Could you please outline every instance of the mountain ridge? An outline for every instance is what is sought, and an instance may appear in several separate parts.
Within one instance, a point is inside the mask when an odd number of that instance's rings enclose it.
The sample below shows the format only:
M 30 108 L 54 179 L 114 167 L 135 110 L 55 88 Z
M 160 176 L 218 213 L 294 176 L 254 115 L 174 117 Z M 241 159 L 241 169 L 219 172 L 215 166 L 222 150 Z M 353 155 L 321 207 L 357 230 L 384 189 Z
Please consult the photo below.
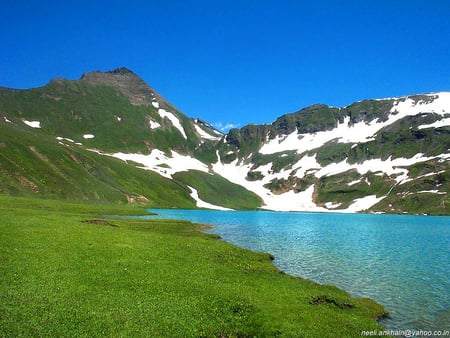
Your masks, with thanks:
M 0 127 L 6 128 L 14 126 L 30 133 L 41 133 L 56 141 L 56 146 L 81 148 L 103 158 L 120 159 L 127 168 L 134 167 L 151 171 L 177 184 L 190 196 L 184 205 L 239 209 L 244 208 L 260 208 L 290 211 L 377 212 L 449 214 L 450 93 L 444 92 L 411 95 L 397 98 L 362 100 L 343 107 L 332 107 L 319 103 L 281 116 L 271 123 L 260 125 L 251 124 L 222 134 L 202 119 L 186 117 L 130 69 L 123 67 L 107 72 L 96 71 L 84 73 L 79 80 L 54 79 L 46 86 L 28 90 L 0 90 Z M 230 192 L 235 191 L 236 200 L 246 196 L 242 207 L 229 202 L 229 197 L 219 198 L 227 180 Z M 148 188 L 137 192 L 123 192 L 128 196 L 139 195 L 141 200 L 160 205 L 156 197 L 148 198 Z M 0 137 L 0 144 L 10 142 L 4 137 Z M 22 180 L 33 181 L 25 175 Z M 15 185 L 25 185 L 18 180 Z M 5 192 L 0 183 L 0 193 Z

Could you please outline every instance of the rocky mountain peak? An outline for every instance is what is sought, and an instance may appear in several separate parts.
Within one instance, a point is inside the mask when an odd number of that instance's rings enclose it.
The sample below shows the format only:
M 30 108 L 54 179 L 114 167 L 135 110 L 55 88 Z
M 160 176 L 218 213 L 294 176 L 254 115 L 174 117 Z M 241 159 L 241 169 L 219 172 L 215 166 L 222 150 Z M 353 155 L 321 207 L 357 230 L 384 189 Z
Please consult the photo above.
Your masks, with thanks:
M 127 75 L 131 74 L 135 75 L 135 73 L 129 69 L 125 67 L 119 67 L 121 68 L 117 68 L 111 71 L 107 71 L 106 73 L 121 75 Z
M 80 79 L 80 81 L 85 81 L 91 84 L 98 85 L 109 85 L 116 88 L 130 99 L 130 102 L 135 105 L 149 105 L 152 103 L 152 99 L 155 98 L 162 102 L 164 99 L 161 97 L 143 80 L 139 76 L 129 69 L 125 67 L 121 67 L 113 70 L 104 72 L 100 71 L 96 71 L 84 73 Z

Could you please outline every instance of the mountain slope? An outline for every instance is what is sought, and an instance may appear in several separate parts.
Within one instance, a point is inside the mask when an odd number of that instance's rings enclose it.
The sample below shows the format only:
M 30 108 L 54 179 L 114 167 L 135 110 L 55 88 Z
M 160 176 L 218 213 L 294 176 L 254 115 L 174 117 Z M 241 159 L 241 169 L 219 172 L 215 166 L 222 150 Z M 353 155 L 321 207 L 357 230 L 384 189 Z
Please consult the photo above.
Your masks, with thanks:
M 138 202 L 157 207 L 183 207 L 188 208 L 196 206 L 189 198 L 189 190 L 164 177 L 152 172 L 145 172 L 116 159 L 99 155 L 69 141 L 56 139 L 48 136 L 40 130 L 26 130 L 12 122 L 0 122 L 0 170 L 2 177 L 0 181 L 0 193 L 16 196 L 29 196 L 51 198 L 55 199 L 88 200 L 98 203 L 105 202 L 121 203 Z
M 450 129 L 450 93 L 437 93 L 392 99 L 361 101 L 344 108 L 337 108 L 317 105 L 306 108 L 296 113 L 283 116 L 270 125 L 245 127 L 239 130 L 231 130 L 221 148 L 221 154 L 235 154 L 232 158 L 224 156 L 215 165 L 214 169 L 233 182 L 239 183 L 263 197 L 267 206 L 276 210 L 345 211 L 370 211 L 448 213 Z
M 168 171 L 177 172 L 183 162 L 183 170 L 197 169 L 208 170 L 208 166 L 194 157 L 204 157 L 207 152 L 201 149 L 211 149 L 222 134 L 202 120 L 188 118 L 177 110 L 136 75 L 125 67 L 109 72 L 89 72 L 76 81 L 56 79 L 43 87 L 28 90 L 0 89 L 0 165 L 5 176 L 0 185 L 0 192 L 15 195 L 32 195 L 48 198 L 61 198 L 123 202 L 128 200 L 146 202 L 150 206 L 193 208 L 199 200 L 194 198 L 190 189 L 186 184 L 173 180 Z M 136 168 L 134 158 L 138 156 L 152 156 L 157 163 L 152 167 L 157 173 Z M 252 193 L 246 191 L 244 199 L 249 199 L 248 208 L 258 208 L 262 202 Z M 239 208 L 239 204 L 225 203 L 228 207 Z M 112 157 L 122 158 L 126 163 Z M 239 188 L 239 194 L 246 189 Z
M 76 81 L 56 79 L 43 87 L 26 90 L 0 88 L 0 166 L 4 178 L 0 184 L 1 193 L 16 195 L 36 195 L 42 197 L 118 201 L 140 201 L 152 206 L 173 207 L 196 207 L 246 209 L 262 208 L 278 210 L 357 212 L 363 211 L 380 212 L 449 214 L 450 93 L 446 92 L 377 100 L 365 100 L 340 108 L 317 104 L 280 117 L 270 124 L 246 126 L 223 135 L 202 119 L 191 119 L 180 112 L 134 73 L 125 67 L 108 72 L 88 72 Z
M 199 143 L 210 141 L 205 136 L 220 138 L 221 134 L 215 134 L 179 112 L 131 71 L 123 68 L 108 73 L 94 72 L 84 74 L 79 81 L 71 81 L 60 79 L 53 80 L 44 87 L 27 90 L 13 90 L 3 89 L 0 93 L 0 111 L 11 120 L 12 118 L 39 122 L 41 129 L 51 135 L 73 139 L 89 147 L 101 149 L 105 151 L 121 151 L 148 152 L 155 148 L 165 151 L 172 149 L 183 151 L 194 150 Z M 199 135 L 200 129 L 205 135 Z

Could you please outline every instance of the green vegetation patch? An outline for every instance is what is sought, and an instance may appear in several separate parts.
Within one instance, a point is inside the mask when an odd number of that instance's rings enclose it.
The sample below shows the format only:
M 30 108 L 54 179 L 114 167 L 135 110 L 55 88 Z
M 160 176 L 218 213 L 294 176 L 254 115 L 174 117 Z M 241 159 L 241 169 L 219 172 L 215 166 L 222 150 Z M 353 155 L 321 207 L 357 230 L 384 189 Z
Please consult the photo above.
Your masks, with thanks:
M 398 127 L 407 122 L 403 119 L 387 129 L 381 130 L 377 135 L 375 140 L 366 143 L 362 143 L 350 149 L 348 153 L 348 163 L 360 163 L 366 160 L 377 158 L 384 160 L 390 157 L 394 158 L 410 158 L 419 153 L 424 154 L 424 156 L 436 156 L 447 152 L 450 147 L 450 128 L 422 129 L 412 129 Z
M 324 167 L 330 164 L 342 162 L 348 158 L 352 145 L 350 144 L 333 142 L 329 142 L 324 145 L 318 149 L 309 152 L 310 155 L 314 155 L 316 151 L 316 159 L 319 164 Z
M 266 154 L 256 153 L 252 158 L 252 162 L 253 164 L 252 169 L 255 169 L 259 167 L 267 164 L 272 163 L 271 169 L 275 172 L 279 172 L 284 169 L 288 169 L 292 167 L 292 165 L 298 162 L 299 156 L 294 149 L 289 151 L 285 151 L 272 154 Z
M 387 197 L 371 208 L 371 211 L 381 211 L 391 213 L 431 214 L 436 215 L 448 215 L 450 212 L 450 197 L 448 193 L 450 189 L 450 174 L 448 168 L 448 162 L 432 160 L 427 162 L 417 164 L 409 168 L 409 176 L 416 178 L 408 182 L 398 185 L 393 186 Z
M 344 173 L 330 176 L 321 177 L 316 187 L 316 202 L 320 204 L 327 202 L 332 202 L 336 204 L 340 204 L 339 209 L 347 208 L 354 200 L 371 195 L 382 196 L 387 194 L 395 182 L 385 175 L 381 176 L 375 173 L 370 172 L 362 177 L 356 170 L 351 170 Z
M 107 156 L 100 155 L 69 142 L 62 144 L 55 138 L 47 135 L 38 129 L 23 129 L 11 123 L 0 123 L 0 144 L 2 144 L 0 155 L 0 173 L 3 177 L 0 181 L 0 193 L 13 196 L 20 196 L 83 201 L 89 201 L 97 203 L 116 203 L 123 204 L 133 202 L 138 202 L 149 207 L 172 207 L 191 208 L 195 207 L 186 188 L 151 171 L 136 168 L 134 164 L 128 164 L 118 159 Z
M 274 178 L 271 182 L 264 185 L 264 187 L 271 190 L 275 194 L 281 194 L 286 192 L 292 190 L 297 193 L 305 190 L 309 187 L 316 182 L 316 178 L 311 174 L 305 176 L 301 178 L 294 175 L 290 175 L 287 179 L 280 179 Z
M 262 200 L 257 195 L 241 186 L 233 183 L 218 175 L 214 175 L 195 170 L 189 170 L 189 171 L 177 173 L 173 176 L 175 180 L 179 181 L 196 189 L 198 192 L 200 199 L 219 206 L 233 209 L 246 210 L 259 208 L 262 204 Z
M 201 226 L 185 222 L 158 220 L 100 218 L 95 207 L 88 212 L 84 204 L 77 213 L 77 205 L 56 202 L 51 209 L 47 200 L 45 209 L 41 209 L 37 199 L 32 205 L 8 198 L 3 198 L 0 213 L 0 335 L 8 337 L 33 336 L 53 336 L 94 337 L 99 336 L 144 337 L 274 337 L 359 337 L 362 330 L 381 330 L 375 319 L 386 313 L 382 307 L 371 300 L 350 298 L 347 293 L 331 286 L 323 286 L 306 280 L 285 275 L 273 266 L 268 254 L 251 252 L 231 245 L 216 238 L 199 232 Z
M 266 138 L 272 127 L 268 125 L 257 125 L 251 124 L 239 129 L 234 128 L 229 131 L 226 137 L 226 141 L 228 145 L 231 145 L 235 149 L 239 151 L 238 154 L 240 158 L 248 157 L 247 156 L 252 153 L 255 153 L 259 150 L 261 146 L 266 140 Z M 228 147 L 224 149 L 229 149 Z
M 338 123 L 343 122 L 344 114 L 340 109 L 321 104 L 317 104 L 303 109 L 295 113 L 283 115 L 275 121 L 272 125 L 278 134 L 289 134 L 296 130 L 301 134 L 308 133 L 312 133 L 325 130 L 329 130 L 335 128 Z M 277 135 L 271 134 L 273 138 Z

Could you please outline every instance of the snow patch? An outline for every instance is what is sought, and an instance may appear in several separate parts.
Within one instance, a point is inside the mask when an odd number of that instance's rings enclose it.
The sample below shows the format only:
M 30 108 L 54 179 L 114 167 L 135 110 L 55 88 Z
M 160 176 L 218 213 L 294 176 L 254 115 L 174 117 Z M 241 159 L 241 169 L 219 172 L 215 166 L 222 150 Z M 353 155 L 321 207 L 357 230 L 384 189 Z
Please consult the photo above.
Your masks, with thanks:
M 187 187 L 191 190 L 191 196 L 196 202 L 196 206 L 200 208 L 212 209 L 217 210 L 229 210 L 227 211 L 234 210 L 220 206 L 215 205 L 204 201 L 199 198 L 198 191 L 194 188 L 190 186 Z
M 176 153 L 175 151 L 172 151 L 170 157 L 163 152 L 155 148 L 151 153 L 147 155 L 131 153 L 127 153 L 101 154 L 104 155 L 108 155 L 126 161 L 132 161 L 141 164 L 143 169 L 154 171 L 165 177 L 170 178 L 176 173 L 179 172 L 191 170 L 197 170 L 209 173 L 208 166 L 194 158 Z
M 260 153 L 265 154 L 271 154 L 284 151 L 292 150 L 296 150 L 298 154 L 314 149 L 318 148 L 333 140 L 340 143 L 354 143 L 367 142 L 373 139 L 373 135 L 385 125 L 372 120 L 370 123 L 361 122 L 354 124 L 350 124 L 350 117 L 345 117 L 343 122 L 338 124 L 336 128 L 326 131 L 320 131 L 315 133 L 299 134 L 295 131 L 286 136 L 278 136 L 261 147 Z
M 334 204 L 333 202 L 327 202 L 323 205 L 328 209 L 335 209 L 341 206 L 342 204 L 343 203 L 338 203 Z
M 347 183 L 347 186 L 351 186 L 361 183 L 361 179 L 357 179 L 359 180 L 350 181 L 352 182 Z
M 328 210 L 317 206 L 313 201 L 314 185 L 311 185 L 309 188 L 301 192 L 297 193 L 291 190 L 291 191 L 278 195 L 275 195 L 271 193 L 267 195 L 264 199 L 266 206 L 262 207 L 265 209 L 280 211 L 300 211 L 323 212 Z
M 274 194 L 268 189 L 263 186 L 275 178 L 282 178 L 289 174 L 288 171 L 277 173 L 272 173 L 271 169 L 272 163 L 259 167 L 258 170 L 265 174 L 271 173 L 265 177 L 260 181 L 248 181 L 246 177 L 252 166 L 251 164 L 238 163 L 237 159 L 232 162 L 227 164 L 221 162 L 220 155 L 217 150 L 218 161 L 212 165 L 213 171 L 224 177 L 231 182 L 242 186 L 248 190 L 253 192 L 263 199 L 264 204 L 263 209 L 282 211 L 326 211 L 326 209 L 317 206 L 313 201 L 314 185 L 299 193 L 291 191 L 278 195 Z
M 450 118 L 445 118 L 430 124 L 424 125 L 419 126 L 418 129 L 434 128 L 438 128 L 448 126 L 450 126 Z
M 72 143 L 74 143 L 80 145 L 81 145 L 81 143 L 75 142 L 73 139 L 60 137 L 59 136 L 55 138 L 60 141 L 64 140 Z
M 426 190 L 422 191 L 418 191 L 417 193 L 430 193 L 442 195 L 448 194 L 446 192 L 442 192 L 438 190 Z
M 354 169 L 356 169 L 361 176 L 370 172 L 374 173 L 378 172 L 382 172 L 390 176 L 396 176 L 395 180 L 399 183 L 405 183 L 410 180 L 408 176 L 408 169 L 404 168 L 414 164 L 427 161 L 441 156 L 433 157 L 423 157 L 423 154 L 419 153 L 410 158 L 399 158 L 393 159 L 390 157 L 384 161 L 380 159 L 367 160 L 362 163 L 349 164 L 346 159 L 338 163 L 333 163 L 316 172 L 315 175 L 318 178 L 325 176 L 330 176 L 342 173 Z
M 177 128 L 185 139 L 187 139 L 186 133 L 179 120 L 174 114 L 164 109 L 160 108 L 158 111 L 159 115 L 164 119 L 165 117 L 169 119 L 175 128 Z
M 149 121 L 149 125 L 151 129 L 155 129 L 161 127 L 161 126 L 158 122 L 151 120 Z
M 11 122 L 5 115 L 4 117 L 4 121 L 8 123 L 12 123 Z
M 24 123 L 29 126 L 33 128 L 41 128 L 40 123 L 39 121 L 31 121 L 23 120 Z
M 154 101 L 152 101 L 152 105 L 153 107 L 158 109 L 159 107 L 160 109 L 160 106 L 158 102 Z
M 358 212 L 367 210 L 371 207 L 379 202 L 386 197 L 384 196 L 380 197 L 376 197 L 376 195 L 370 195 L 362 198 L 356 199 L 354 201 L 348 208 L 343 211 L 351 213 L 354 212 Z
M 85 139 L 91 139 L 95 137 L 93 134 L 84 134 L 83 137 Z
M 194 124 L 194 126 L 197 132 L 201 137 L 201 138 L 211 140 L 217 141 L 215 140 L 220 140 L 221 136 L 214 136 L 208 133 L 199 126 L 198 124 Z
M 312 155 L 307 155 L 303 157 L 293 166 L 293 170 L 297 170 L 295 176 L 301 178 L 302 178 L 306 175 L 314 171 L 320 170 L 322 168 L 320 164 L 318 163 L 316 159 L 316 155 Z

